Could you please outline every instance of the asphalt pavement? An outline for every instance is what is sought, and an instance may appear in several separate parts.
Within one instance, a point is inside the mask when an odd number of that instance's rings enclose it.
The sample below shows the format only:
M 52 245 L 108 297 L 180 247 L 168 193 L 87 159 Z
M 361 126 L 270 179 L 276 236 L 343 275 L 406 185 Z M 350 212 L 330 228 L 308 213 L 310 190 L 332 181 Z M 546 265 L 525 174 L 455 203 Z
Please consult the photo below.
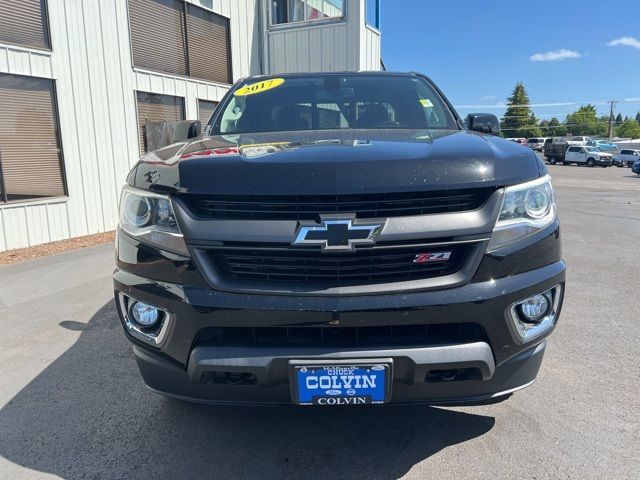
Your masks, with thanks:
M 454 478 L 458 479 L 513 478 L 640 479 L 640 252 L 640 179 L 627 169 L 553 166 L 551 170 L 558 198 L 568 275 L 566 298 L 558 328 L 551 338 L 537 383 L 500 403 L 480 407 L 442 408 L 423 406 L 393 406 L 358 408 L 235 407 L 194 405 L 159 397 L 144 388 L 112 303 L 113 246 L 103 245 L 0 268 L 0 478 L 126 479 L 301 478 Z

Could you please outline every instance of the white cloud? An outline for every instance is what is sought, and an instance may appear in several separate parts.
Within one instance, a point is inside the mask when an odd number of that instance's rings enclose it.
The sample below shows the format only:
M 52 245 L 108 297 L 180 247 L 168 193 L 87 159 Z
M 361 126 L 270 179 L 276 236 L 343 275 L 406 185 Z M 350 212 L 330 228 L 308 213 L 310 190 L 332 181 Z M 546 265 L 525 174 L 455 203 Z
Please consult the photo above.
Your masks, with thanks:
M 534 62 L 557 61 L 574 58 L 579 58 L 584 55 L 574 50 L 562 49 L 541 53 L 537 53 L 531 56 L 530 60 Z
M 606 44 L 609 46 L 629 46 L 640 50 L 640 40 L 633 37 L 620 37 L 622 38 L 615 39 Z

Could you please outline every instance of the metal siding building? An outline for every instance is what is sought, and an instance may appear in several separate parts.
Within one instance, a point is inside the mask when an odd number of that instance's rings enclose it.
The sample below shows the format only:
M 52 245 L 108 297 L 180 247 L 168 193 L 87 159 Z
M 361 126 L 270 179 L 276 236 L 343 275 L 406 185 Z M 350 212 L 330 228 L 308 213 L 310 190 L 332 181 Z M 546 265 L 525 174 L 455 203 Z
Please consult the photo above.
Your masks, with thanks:
M 134 67 L 133 63 L 129 13 L 129 0 L 34 0 L 45 7 L 50 49 L 28 47 L 3 42 L 0 30 L 0 73 L 53 80 L 57 105 L 58 135 L 62 161 L 61 173 L 66 184 L 66 195 L 17 201 L 0 201 L 0 251 L 111 230 L 116 228 L 118 196 L 127 173 L 140 156 L 140 145 L 137 112 L 136 91 L 182 98 L 186 119 L 197 119 L 199 115 L 199 100 L 219 102 L 231 85 Z M 232 81 L 252 74 L 309 71 L 378 70 L 380 66 L 380 32 L 366 23 L 365 0 L 322 0 L 334 4 L 342 4 L 342 15 L 334 18 L 308 19 L 271 25 L 277 3 L 266 0 L 162 0 L 166 2 L 186 2 L 228 19 Z M 0 0 L 0 15 L 3 7 L 10 8 L 19 0 Z M 306 9 L 312 9 L 320 0 L 309 0 Z M 11 122 L 6 118 L 0 118 L 0 122 Z M 37 131 L 28 134 L 37 137 Z

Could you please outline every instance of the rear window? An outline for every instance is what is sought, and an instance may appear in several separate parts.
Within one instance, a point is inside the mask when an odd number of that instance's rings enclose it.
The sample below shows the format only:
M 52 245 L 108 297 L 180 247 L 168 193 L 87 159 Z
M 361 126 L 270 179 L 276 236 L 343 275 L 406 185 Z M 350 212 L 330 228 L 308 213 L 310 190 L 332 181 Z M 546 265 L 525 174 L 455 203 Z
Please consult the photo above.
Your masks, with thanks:
M 567 150 L 570 152 L 577 152 L 581 150 L 581 148 L 579 147 L 571 147 Z
M 390 75 L 327 74 L 252 80 L 239 86 L 219 109 L 221 113 L 212 119 L 211 134 L 231 134 L 286 131 L 344 129 L 458 129 L 455 118 L 443 100 L 429 83 L 421 77 Z

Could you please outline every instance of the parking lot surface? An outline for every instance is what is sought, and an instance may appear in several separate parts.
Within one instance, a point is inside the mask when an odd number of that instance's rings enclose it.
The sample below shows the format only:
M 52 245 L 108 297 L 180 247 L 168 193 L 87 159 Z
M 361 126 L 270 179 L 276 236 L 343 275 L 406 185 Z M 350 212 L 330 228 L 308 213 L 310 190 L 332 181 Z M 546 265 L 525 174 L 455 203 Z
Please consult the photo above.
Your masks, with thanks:
M 0 478 L 128 479 L 273 478 L 580 478 L 640 479 L 640 301 L 640 179 L 627 169 L 549 166 L 557 193 L 568 272 L 566 301 L 558 327 L 551 340 L 536 384 L 500 403 L 480 407 L 438 408 L 423 406 L 393 406 L 358 408 L 235 407 L 194 405 L 166 399 L 149 392 L 143 385 L 112 304 L 113 247 L 104 245 L 0 268 Z

